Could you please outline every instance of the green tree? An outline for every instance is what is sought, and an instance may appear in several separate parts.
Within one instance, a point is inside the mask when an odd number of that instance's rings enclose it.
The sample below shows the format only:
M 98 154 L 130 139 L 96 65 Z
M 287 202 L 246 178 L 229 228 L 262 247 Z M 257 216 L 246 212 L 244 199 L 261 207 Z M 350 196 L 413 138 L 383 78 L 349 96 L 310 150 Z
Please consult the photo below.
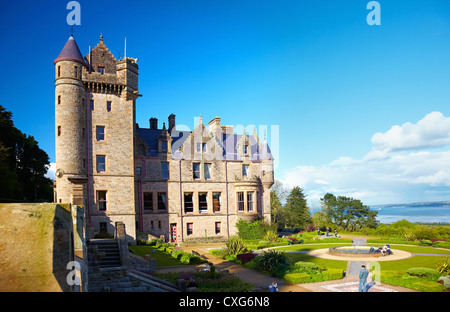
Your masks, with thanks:
M 367 206 L 363 204 L 360 200 L 349 197 L 341 196 L 337 197 L 330 193 L 327 193 L 322 199 L 321 197 L 322 204 L 328 216 L 332 221 L 336 225 L 349 230 L 357 229 L 365 227 L 376 227 L 376 221 L 377 211 L 373 211 Z
M 303 193 L 303 189 L 297 186 L 291 190 L 291 191 L 287 197 L 286 206 L 286 211 L 287 215 L 286 222 L 287 227 L 295 228 L 299 227 L 305 229 L 306 225 L 312 222 L 311 214 L 309 209 L 307 206 L 306 196 Z
M 7 111 L 0 104 L 0 201 L 26 201 L 30 202 L 43 201 L 52 201 L 52 181 L 45 177 L 49 163 L 49 158 L 46 152 L 40 149 L 37 142 L 32 136 L 28 136 L 15 127 L 12 120 L 12 113 Z

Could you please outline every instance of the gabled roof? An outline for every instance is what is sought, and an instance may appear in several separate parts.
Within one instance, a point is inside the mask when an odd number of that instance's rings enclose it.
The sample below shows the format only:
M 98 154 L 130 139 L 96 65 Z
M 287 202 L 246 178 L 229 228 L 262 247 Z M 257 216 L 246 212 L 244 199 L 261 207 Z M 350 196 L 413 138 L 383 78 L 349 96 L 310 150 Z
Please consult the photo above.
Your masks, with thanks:
M 77 61 L 81 63 L 86 66 L 86 64 L 83 57 L 73 36 L 71 35 L 62 50 L 59 55 L 55 60 L 54 62 L 56 65 L 56 62 L 63 60 L 72 60 Z

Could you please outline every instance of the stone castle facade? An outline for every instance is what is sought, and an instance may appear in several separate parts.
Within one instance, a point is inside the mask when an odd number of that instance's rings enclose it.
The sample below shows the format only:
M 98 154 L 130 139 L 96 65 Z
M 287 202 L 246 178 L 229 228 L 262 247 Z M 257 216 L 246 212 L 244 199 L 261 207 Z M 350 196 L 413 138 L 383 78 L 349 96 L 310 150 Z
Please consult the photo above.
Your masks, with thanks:
M 136 122 L 136 101 L 140 96 L 138 86 L 139 68 L 135 59 L 131 58 L 116 59 L 105 46 L 101 36 L 99 45 L 83 57 L 72 35 L 55 61 L 55 113 L 56 173 L 55 202 L 86 206 L 88 214 L 88 225 L 96 233 L 114 233 L 118 222 L 124 223 L 130 241 L 135 240 L 138 232 L 159 236 L 163 235 L 167 241 L 178 242 L 204 238 L 224 238 L 237 233 L 236 222 L 240 219 L 251 221 L 259 218 L 270 224 L 270 188 L 274 181 L 273 158 L 267 143 L 259 140 L 255 130 L 253 134 L 235 134 L 232 126 L 222 125 L 219 117 L 215 117 L 205 126 L 201 118 L 193 131 L 177 131 L 175 115 L 171 114 L 161 128 L 156 118 L 149 118 L 149 128 L 141 128 Z

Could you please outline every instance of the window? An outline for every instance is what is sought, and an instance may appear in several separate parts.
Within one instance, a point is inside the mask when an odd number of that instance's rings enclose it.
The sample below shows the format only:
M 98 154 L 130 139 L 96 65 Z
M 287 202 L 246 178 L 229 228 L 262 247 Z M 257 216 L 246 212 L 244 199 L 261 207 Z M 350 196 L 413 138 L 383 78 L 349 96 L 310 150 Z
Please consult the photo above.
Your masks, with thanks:
M 112 102 L 111 101 L 107 101 L 107 112 L 111 112 Z
M 106 172 L 106 156 L 102 155 L 98 155 L 96 156 L 97 164 L 97 173 Z
M 204 152 L 206 152 L 206 143 L 197 143 L 196 145 L 196 149 L 197 153 L 199 153 L 203 151 Z
M 94 111 L 94 100 L 90 100 L 90 110 L 93 111 Z
M 78 66 L 74 66 L 74 77 L 78 77 Z
M 249 165 L 242 165 L 242 176 L 244 177 L 248 176 L 249 170 Z
M 221 222 L 215 222 L 215 234 L 219 234 L 221 231 Z
M 97 191 L 97 207 L 98 211 L 106 211 L 107 209 L 107 198 L 106 196 L 107 192 L 105 191 Z
M 152 231 L 154 229 L 154 225 L 153 220 L 150 222 L 150 227 Z
M 243 149 L 244 155 L 248 155 L 248 144 L 245 144 L 243 147 Z
M 187 213 L 192 213 L 194 209 L 193 208 L 193 193 L 184 193 L 184 212 Z
M 252 192 L 248 192 L 247 195 L 247 211 L 249 212 L 253 212 L 254 208 L 254 199 L 253 197 L 254 193 Z
M 83 169 L 87 168 L 86 167 L 86 160 L 87 159 L 83 158 Z
M 96 129 L 96 135 L 97 141 L 104 141 L 105 139 L 105 127 L 103 126 L 97 126 Z
M 242 192 L 238 192 L 237 195 L 238 210 L 239 212 L 243 212 L 244 210 L 244 204 L 245 206 L 244 197 L 244 193 Z
M 61 104 L 61 95 L 58 95 L 58 104 Z
M 161 211 L 165 211 L 167 209 L 167 205 L 166 201 L 167 201 L 166 197 L 166 193 L 159 193 L 157 194 L 158 206 L 158 210 Z
M 211 164 L 206 164 L 205 162 L 204 167 L 204 177 L 206 180 L 211 179 Z
M 57 128 L 58 132 L 58 136 L 61 136 L 61 131 L 62 133 L 61 126 L 58 126 L 58 130 Z
M 213 198 L 213 212 L 220 212 L 221 210 L 221 194 L 219 191 L 218 193 L 214 193 L 212 194 Z
M 190 236 L 188 235 L 193 235 L 193 223 L 188 223 L 186 224 L 187 226 L 187 235 Z
M 207 197 L 207 193 L 200 193 L 198 194 L 199 204 L 199 211 L 200 213 L 204 213 L 207 212 L 208 206 Z
M 161 151 L 166 152 L 168 151 L 168 144 L 167 146 L 168 142 L 166 141 L 162 141 L 161 144 Z
M 141 167 L 136 167 L 136 175 L 141 175 Z
M 58 66 L 58 77 L 62 76 L 61 75 L 61 66 Z
M 168 180 L 169 178 L 169 163 L 161 163 L 161 179 L 165 179 Z
M 194 163 L 193 166 L 193 178 L 194 180 L 199 179 L 200 179 L 200 164 L 198 163 Z
M 85 138 L 85 128 L 82 128 L 82 137 Z
M 158 229 L 161 229 L 161 222 L 162 221 L 158 220 Z
M 98 70 L 98 74 L 99 72 L 102 76 L 105 72 L 105 68 L 104 67 L 100 67 L 99 65 Z
M 143 195 L 144 205 L 144 210 L 153 210 L 153 193 L 149 192 L 145 192 Z

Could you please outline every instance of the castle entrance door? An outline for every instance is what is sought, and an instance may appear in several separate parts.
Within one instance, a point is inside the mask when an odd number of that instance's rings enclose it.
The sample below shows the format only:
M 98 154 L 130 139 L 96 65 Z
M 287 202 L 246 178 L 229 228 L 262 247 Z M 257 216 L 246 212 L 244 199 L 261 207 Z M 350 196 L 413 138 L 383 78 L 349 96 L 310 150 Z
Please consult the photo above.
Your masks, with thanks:
M 171 242 L 177 242 L 177 227 L 176 223 L 172 223 L 174 224 L 170 224 L 170 232 Z

